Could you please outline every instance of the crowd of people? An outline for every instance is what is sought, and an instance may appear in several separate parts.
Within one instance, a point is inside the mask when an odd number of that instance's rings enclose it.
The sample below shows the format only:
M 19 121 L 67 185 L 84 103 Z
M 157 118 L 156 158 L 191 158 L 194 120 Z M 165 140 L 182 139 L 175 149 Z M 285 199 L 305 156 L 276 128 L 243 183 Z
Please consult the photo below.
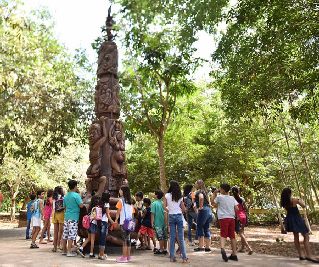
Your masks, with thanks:
M 39 234 L 39 244 L 53 243 L 52 253 L 61 250 L 62 254 L 71 257 L 78 255 L 85 257 L 85 249 L 90 243 L 89 258 L 95 258 L 94 249 L 95 240 L 98 235 L 98 259 L 103 260 L 108 259 L 105 250 L 107 236 L 110 231 L 119 230 L 122 241 L 122 255 L 115 260 L 120 263 L 132 262 L 131 251 L 133 233 L 137 233 L 136 244 L 136 249 L 145 250 L 153 250 L 154 255 L 169 255 L 170 262 L 176 262 L 179 257 L 183 263 L 189 263 L 184 236 L 184 229 L 187 229 L 188 246 L 196 246 L 193 252 L 211 252 L 211 225 L 213 224 L 220 228 L 220 248 L 221 256 L 224 261 L 238 261 L 237 252 L 246 252 L 251 255 L 253 251 L 246 238 L 244 230 L 248 220 L 248 210 L 244 199 L 240 195 L 239 188 L 225 183 L 220 184 L 220 187 L 208 191 L 203 181 L 199 180 L 193 185 L 185 185 L 182 191 L 178 181 L 170 181 L 169 189 L 165 194 L 160 190 L 155 191 L 153 201 L 141 192 L 137 192 L 133 198 L 128 184 L 124 184 L 119 191 L 118 201 L 115 206 L 116 215 L 112 217 L 110 213 L 110 193 L 106 191 L 101 196 L 93 195 L 89 205 L 84 205 L 75 180 L 69 180 L 68 185 L 68 191 L 65 195 L 63 188 L 59 185 L 53 190 L 48 190 L 45 198 L 45 192 L 41 190 L 30 195 L 30 201 L 27 205 L 27 220 L 26 239 L 32 239 L 30 249 L 40 248 L 36 242 Z M 309 232 L 298 210 L 297 205 L 304 207 L 304 203 L 298 199 L 293 197 L 290 188 L 284 188 L 281 197 L 281 206 L 287 210 L 287 215 L 285 220 L 286 230 L 294 234 L 295 245 L 301 261 L 306 260 L 318 263 L 317 259 L 312 256 L 309 244 Z M 78 236 L 79 226 L 87 232 L 87 236 L 84 240 Z M 225 245 L 228 237 L 231 243 L 231 255 L 226 254 Z M 299 233 L 304 236 L 304 249 L 300 246 Z M 85 216 L 80 220 L 80 209 L 86 209 Z M 240 238 L 240 247 L 237 251 L 236 232 Z M 53 240 L 50 233 L 51 220 L 54 225 Z M 196 230 L 194 236 L 192 230 Z

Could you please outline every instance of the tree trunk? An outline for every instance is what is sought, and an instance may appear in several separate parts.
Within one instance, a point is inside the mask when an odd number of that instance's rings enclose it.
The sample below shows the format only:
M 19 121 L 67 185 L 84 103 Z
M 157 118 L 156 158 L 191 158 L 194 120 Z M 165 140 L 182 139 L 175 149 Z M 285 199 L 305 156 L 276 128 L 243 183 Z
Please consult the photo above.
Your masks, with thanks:
M 313 180 L 307 159 L 305 153 L 303 144 L 301 139 L 300 132 L 297 126 L 294 127 L 297 137 L 298 141 L 302 156 L 303 160 L 307 173 L 310 183 L 312 189 L 314 193 L 316 198 L 317 204 L 319 204 L 319 198 L 317 192 L 316 187 Z M 311 190 L 310 191 L 311 193 Z
M 14 196 L 12 199 L 11 197 L 11 205 L 10 218 L 12 222 L 15 218 L 16 206 L 16 200 Z
M 281 229 L 281 232 L 284 233 L 285 231 L 285 230 L 281 214 L 277 200 L 275 194 L 273 186 L 271 185 L 272 194 L 274 203 L 276 207 L 277 214 Z
M 159 135 L 158 144 L 158 152 L 159 162 L 160 180 L 160 187 L 161 189 L 164 193 L 167 192 L 167 185 L 165 167 L 164 149 L 164 135 L 163 133 L 160 137 Z

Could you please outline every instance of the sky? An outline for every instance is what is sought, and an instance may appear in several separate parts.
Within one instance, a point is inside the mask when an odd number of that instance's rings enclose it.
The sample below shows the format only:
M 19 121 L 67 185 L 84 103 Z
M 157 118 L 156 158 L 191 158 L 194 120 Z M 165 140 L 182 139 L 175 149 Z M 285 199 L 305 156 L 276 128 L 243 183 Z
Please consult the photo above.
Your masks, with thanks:
M 110 4 L 107 0 L 54 0 L 24 0 L 25 6 L 27 10 L 38 9 L 45 6 L 49 11 L 55 23 L 55 34 L 59 41 L 65 45 L 71 52 L 78 48 L 86 49 L 90 62 L 95 63 L 97 59 L 96 51 L 92 49 L 91 44 L 97 37 L 101 35 L 101 28 L 105 23 L 108 8 Z M 199 35 L 199 40 L 195 46 L 198 50 L 195 56 L 209 60 L 214 47 L 212 37 L 202 31 Z M 208 79 L 209 69 L 208 63 L 201 68 L 194 75 L 196 79 Z M 119 42 L 117 42 L 119 49 L 119 60 L 121 60 L 121 49 Z

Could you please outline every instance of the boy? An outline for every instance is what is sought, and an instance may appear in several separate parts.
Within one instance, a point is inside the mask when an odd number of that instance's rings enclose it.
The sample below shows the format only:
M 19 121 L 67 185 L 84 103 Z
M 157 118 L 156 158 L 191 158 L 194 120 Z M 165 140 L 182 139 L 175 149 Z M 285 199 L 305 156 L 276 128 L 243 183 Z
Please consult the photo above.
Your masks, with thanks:
M 138 240 L 141 235 L 143 240 L 144 238 L 144 244 L 145 244 L 149 243 L 148 242 L 147 238 L 152 239 L 154 248 L 154 253 L 156 250 L 156 242 L 154 236 L 154 234 L 151 222 L 151 207 L 150 209 L 151 204 L 151 200 L 149 198 L 145 198 L 144 197 L 143 202 L 144 209 L 141 216 L 142 218 L 141 225 L 140 229 L 138 233 Z M 151 250 L 150 249 L 150 243 L 147 247 L 144 245 L 143 249 Z
M 30 200 L 27 204 L 27 222 L 26 235 L 26 239 L 30 239 L 30 232 L 31 220 L 32 214 L 31 207 L 34 202 L 36 198 L 36 194 L 35 193 L 31 193 L 30 196 Z
M 134 207 L 137 213 L 136 214 L 137 222 L 136 231 L 139 232 L 141 225 L 142 218 L 143 206 L 143 196 L 144 196 L 143 192 L 140 191 L 135 194 L 135 198 L 136 202 L 134 205 Z M 143 238 L 138 238 L 136 239 L 140 241 L 140 245 L 136 247 L 138 248 L 136 249 L 140 249 L 145 246 Z
M 70 180 L 68 183 L 69 191 L 64 198 L 63 201 L 65 209 L 64 221 L 63 236 L 62 235 L 63 243 L 63 252 L 62 254 L 68 257 L 73 257 L 77 255 L 71 252 L 73 242 L 76 240 L 78 228 L 78 224 L 80 212 L 80 210 L 83 206 L 82 200 L 78 190 L 77 186 L 78 182 L 74 180 Z
M 220 186 L 220 190 L 215 190 L 212 197 L 212 202 L 215 207 L 217 207 L 217 215 L 219 222 L 220 226 L 221 246 L 221 252 L 223 260 L 226 262 L 230 260 L 238 261 L 237 254 L 237 247 L 235 235 L 235 215 L 238 208 L 237 206 L 238 204 L 234 197 L 229 195 L 230 185 L 226 183 L 222 183 Z M 232 253 L 228 258 L 225 251 L 225 243 L 228 236 L 231 241 Z M 217 196 L 218 191 L 221 193 Z
M 156 200 L 152 203 L 151 208 L 151 224 L 155 230 L 156 235 L 160 245 L 160 249 L 159 250 L 155 250 L 154 253 L 156 255 L 164 254 L 165 256 L 167 253 L 167 229 L 165 221 L 165 213 L 162 199 L 164 195 L 164 193 L 160 190 L 156 191 L 155 192 Z
M 39 233 L 41 229 L 41 221 L 43 214 L 43 209 L 44 205 L 43 200 L 44 196 L 44 192 L 43 190 L 39 190 L 38 192 L 37 190 L 37 199 L 35 200 L 34 201 L 31 206 L 30 209 L 32 213 L 31 217 L 32 233 L 32 242 L 30 247 L 31 249 L 35 248 L 39 248 L 35 243 L 37 236 Z

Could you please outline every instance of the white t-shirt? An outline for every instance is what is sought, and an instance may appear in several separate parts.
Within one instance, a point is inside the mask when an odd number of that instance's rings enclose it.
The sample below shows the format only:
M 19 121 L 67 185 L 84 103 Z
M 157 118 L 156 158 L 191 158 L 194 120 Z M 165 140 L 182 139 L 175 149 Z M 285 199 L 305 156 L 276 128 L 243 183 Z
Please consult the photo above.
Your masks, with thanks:
M 170 214 L 182 214 L 182 210 L 180 206 L 183 198 L 181 198 L 176 202 L 172 200 L 172 196 L 171 193 L 167 193 L 166 192 L 165 197 L 167 201 L 167 205 L 169 213 Z
M 238 204 L 238 203 L 233 196 L 225 195 L 218 195 L 215 199 L 215 203 L 218 204 L 217 213 L 218 219 L 233 218 L 235 218 L 235 209 L 234 209 Z
M 107 222 L 108 222 L 108 220 L 107 213 L 106 213 L 102 215 L 102 221 Z M 106 208 L 106 209 L 110 207 L 109 203 L 105 203 L 104 208 Z

